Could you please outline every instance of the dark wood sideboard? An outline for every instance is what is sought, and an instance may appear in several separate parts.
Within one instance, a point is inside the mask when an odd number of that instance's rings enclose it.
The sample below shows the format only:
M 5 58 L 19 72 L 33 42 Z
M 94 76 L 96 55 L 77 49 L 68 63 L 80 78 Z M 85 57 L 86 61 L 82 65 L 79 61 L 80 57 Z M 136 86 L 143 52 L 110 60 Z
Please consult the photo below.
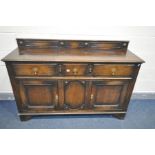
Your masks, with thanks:
M 130 99 L 138 73 L 141 65 L 144 61 L 140 58 L 128 50 L 128 41 L 107 41 L 85 40 L 56 40 L 34 39 L 17 39 L 18 48 L 13 51 L 2 60 L 6 63 L 6 65 L 12 86 L 18 109 L 19 114 L 21 121 L 27 120 L 36 115 L 53 115 L 86 114 L 109 114 L 121 119 L 125 117 Z

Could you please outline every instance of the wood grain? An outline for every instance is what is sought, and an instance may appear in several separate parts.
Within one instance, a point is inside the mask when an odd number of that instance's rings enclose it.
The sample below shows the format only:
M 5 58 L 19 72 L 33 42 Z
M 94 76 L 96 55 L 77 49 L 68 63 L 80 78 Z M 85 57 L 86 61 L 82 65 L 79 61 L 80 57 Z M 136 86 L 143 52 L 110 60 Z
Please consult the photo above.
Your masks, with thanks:
M 141 64 L 145 61 L 140 58 L 129 51 L 126 52 L 128 44 L 126 41 L 87 41 L 48 40 L 17 39 L 19 48 L 12 52 L 2 60 L 5 61 L 15 97 L 21 121 L 25 121 L 36 115 L 77 114 L 111 114 L 115 117 L 121 119 L 125 117 L 130 99 Z M 119 51 L 122 50 L 123 54 Z
M 102 52 L 109 54 L 116 54 L 114 53 L 121 54 L 125 54 L 127 50 L 128 44 L 130 42 L 126 41 L 104 41 L 86 40 L 58 40 L 32 39 L 17 39 L 18 46 L 20 50 L 19 51 L 20 54 L 34 54 L 34 55 L 38 54 L 43 53 L 42 51 L 47 54 L 49 54 L 53 53 L 53 51 L 57 50 L 57 52 L 62 49 L 66 50 L 67 49 L 76 49 L 77 54 L 78 53 L 81 53 L 81 49 L 94 50 L 98 50 L 98 51 L 102 50 Z M 43 50 L 47 50 L 45 51 Z

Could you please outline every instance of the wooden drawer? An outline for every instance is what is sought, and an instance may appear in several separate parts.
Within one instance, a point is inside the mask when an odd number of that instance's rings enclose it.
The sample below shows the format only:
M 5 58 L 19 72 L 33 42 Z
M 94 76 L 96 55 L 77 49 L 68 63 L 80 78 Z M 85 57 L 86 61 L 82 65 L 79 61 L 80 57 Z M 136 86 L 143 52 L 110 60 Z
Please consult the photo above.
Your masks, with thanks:
M 55 64 L 13 64 L 14 72 L 16 76 L 52 76 L 57 75 L 57 65 Z
M 134 70 L 135 68 L 133 64 L 129 65 L 131 64 L 94 64 L 93 71 L 92 75 L 95 76 L 132 76 L 134 72 Z
M 88 72 L 88 65 L 86 64 L 78 64 L 74 63 L 76 64 L 63 64 L 63 68 L 62 66 L 63 69 L 63 73 L 62 74 L 66 76 L 83 76 L 87 74 Z

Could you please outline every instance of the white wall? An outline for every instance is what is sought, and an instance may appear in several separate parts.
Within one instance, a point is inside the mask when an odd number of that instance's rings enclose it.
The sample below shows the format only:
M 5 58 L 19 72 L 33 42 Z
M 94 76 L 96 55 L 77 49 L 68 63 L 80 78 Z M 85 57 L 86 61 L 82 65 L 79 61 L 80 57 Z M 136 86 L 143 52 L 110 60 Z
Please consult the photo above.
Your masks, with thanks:
M 37 38 L 68 39 L 99 39 L 103 40 L 107 39 L 114 40 L 130 40 L 129 49 L 142 58 L 147 62 L 141 66 L 142 67 L 135 87 L 134 92 L 155 92 L 155 27 L 98 27 L 86 27 L 82 26 L 72 27 L 65 27 L 60 27 L 0 27 L 0 59 L 4 57 L 8 53 L 12 50 L 17 47 L 16 40 L 14 39 L 19 38 Z M 7 73 L 5 65 L 3 62 L 0 62 L 0 93 L 5 92 L 12 92 L 12 91 Z

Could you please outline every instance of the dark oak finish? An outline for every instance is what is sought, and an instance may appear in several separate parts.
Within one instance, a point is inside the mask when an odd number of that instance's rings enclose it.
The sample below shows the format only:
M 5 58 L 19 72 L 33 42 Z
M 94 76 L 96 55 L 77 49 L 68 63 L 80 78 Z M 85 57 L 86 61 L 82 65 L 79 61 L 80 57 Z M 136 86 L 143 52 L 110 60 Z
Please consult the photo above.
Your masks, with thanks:
M 67 109 L 83 109 L 86 103 L 85 98 L 86 100 L 86 83 L 85 81 L 77 80 L 69 80 L 67 81 L 68 80 L 64 81 L 64 108 Z
M 92 105 L 93 109 L 104 110 L 113 110 L 118 109 L 123 110 L 123 105 L 125 101 L 128 89 L 129 81 L 127 80 L 107 80 L 97 81 L 97 80 L 92 82 L 91 102 L 91 107 Z
M 43 49 L 42 54 L 33 55 L 29 54 L 21 55 L 19 53 L 20 50 L 18 48 L 16 49 L 10 53 L 3 59 L 1 60 L 8 62 L 22 62 L 20 63 L 28 62 L 26 63 L 35 62 L 42 63 L 49 62 L 56 63 L 60 62 L 62 63 L 64 62 L 73 63 L 112 63 L 135 64 L 140 64 L 144 62 L 143 60 L 128 50 L 126 54 L 127 55 L 122 55 L 116 54 L 112 55 L 106 54 L 105 53 L 101 51 L 99 52 L 95 50 L 91 51 L 93 52 L 86 51 L 81 49 L 81 53 L 77 52 L 73 49 L 61 50 L 59 52 L 57 51 L 54 52 L 54 51 L 50 54 L 46 54 L 46 50 L 44 50 Z
M 30 64 L 32 63 L 24 64 L 14 63 L 13 65 L 14 71 L 16 76 L 54 76 L 58 75 L 58 73 L 56 69 L 57 69 L 57 65 L 55 64 L 34 64 L 36 63 Z
M 96 76 L 124 76 L 122 77 L 127 76 L 132 76 L 134 72 L 134 70 L 136 67 L 132 64 L 122 64 L 124 65 L 118 64 L 119 65 L 115 64 L 95 64 L 93 70 L 93 75 Z
M 39 115 L 49 115 L 72 114 L 112 114 L 115 118 L 123 119 L 125 116 L 135 82 L 141 65 L 144 61 L 129 51 L 127 51 L 128 43 L 127 41 L 105 41 L 55 40 L 27 39 L 16 39 L 19 47 L 4 58 L 12 86 L 16 101 L 21 121 L 25 121 L 31 119 L 32 116 Z
M 125 54 L 128 46 L 128 41 L 105 41 L 79 40 L 54 40 L 36 39 L 17 39 L 18 46 L 20 50 L 19 53 L 22 54 L 41 54 L 43 50 L 47 49 L 51 49 L 50 50 L 46 50 L 46 54 L 49 54 L 55 51 L 59 52 L 59 50 L 64 49 L 77 49 L 77 52 L 81 53 L 81 49 L 89 50 L 91 53 L 91 50 L 102 50 L 106 53 L 107 49 L 109 54 L 113 54 L 117 52 L 117 54 Z M 37 49 L 39 50 L 36 50 Z
M 88 65 L 86 64 L 82 64 L 76 63 L 78 64 L 69 63 L 71 64 L 63 64 L 62 67 L 63 72 L 62 70 L 64 76 L 85 76 L 87 74 L 88 70 Z
M 58 92 L 57 81 L 53 81 L 39 80 L 20 80 L 19 82 L 21 101 L 22 99 L 23 108 L 24 112 L 25 110 L 34 109 L 38 110 L 45 109 L 56 108 L 58 104 Z

